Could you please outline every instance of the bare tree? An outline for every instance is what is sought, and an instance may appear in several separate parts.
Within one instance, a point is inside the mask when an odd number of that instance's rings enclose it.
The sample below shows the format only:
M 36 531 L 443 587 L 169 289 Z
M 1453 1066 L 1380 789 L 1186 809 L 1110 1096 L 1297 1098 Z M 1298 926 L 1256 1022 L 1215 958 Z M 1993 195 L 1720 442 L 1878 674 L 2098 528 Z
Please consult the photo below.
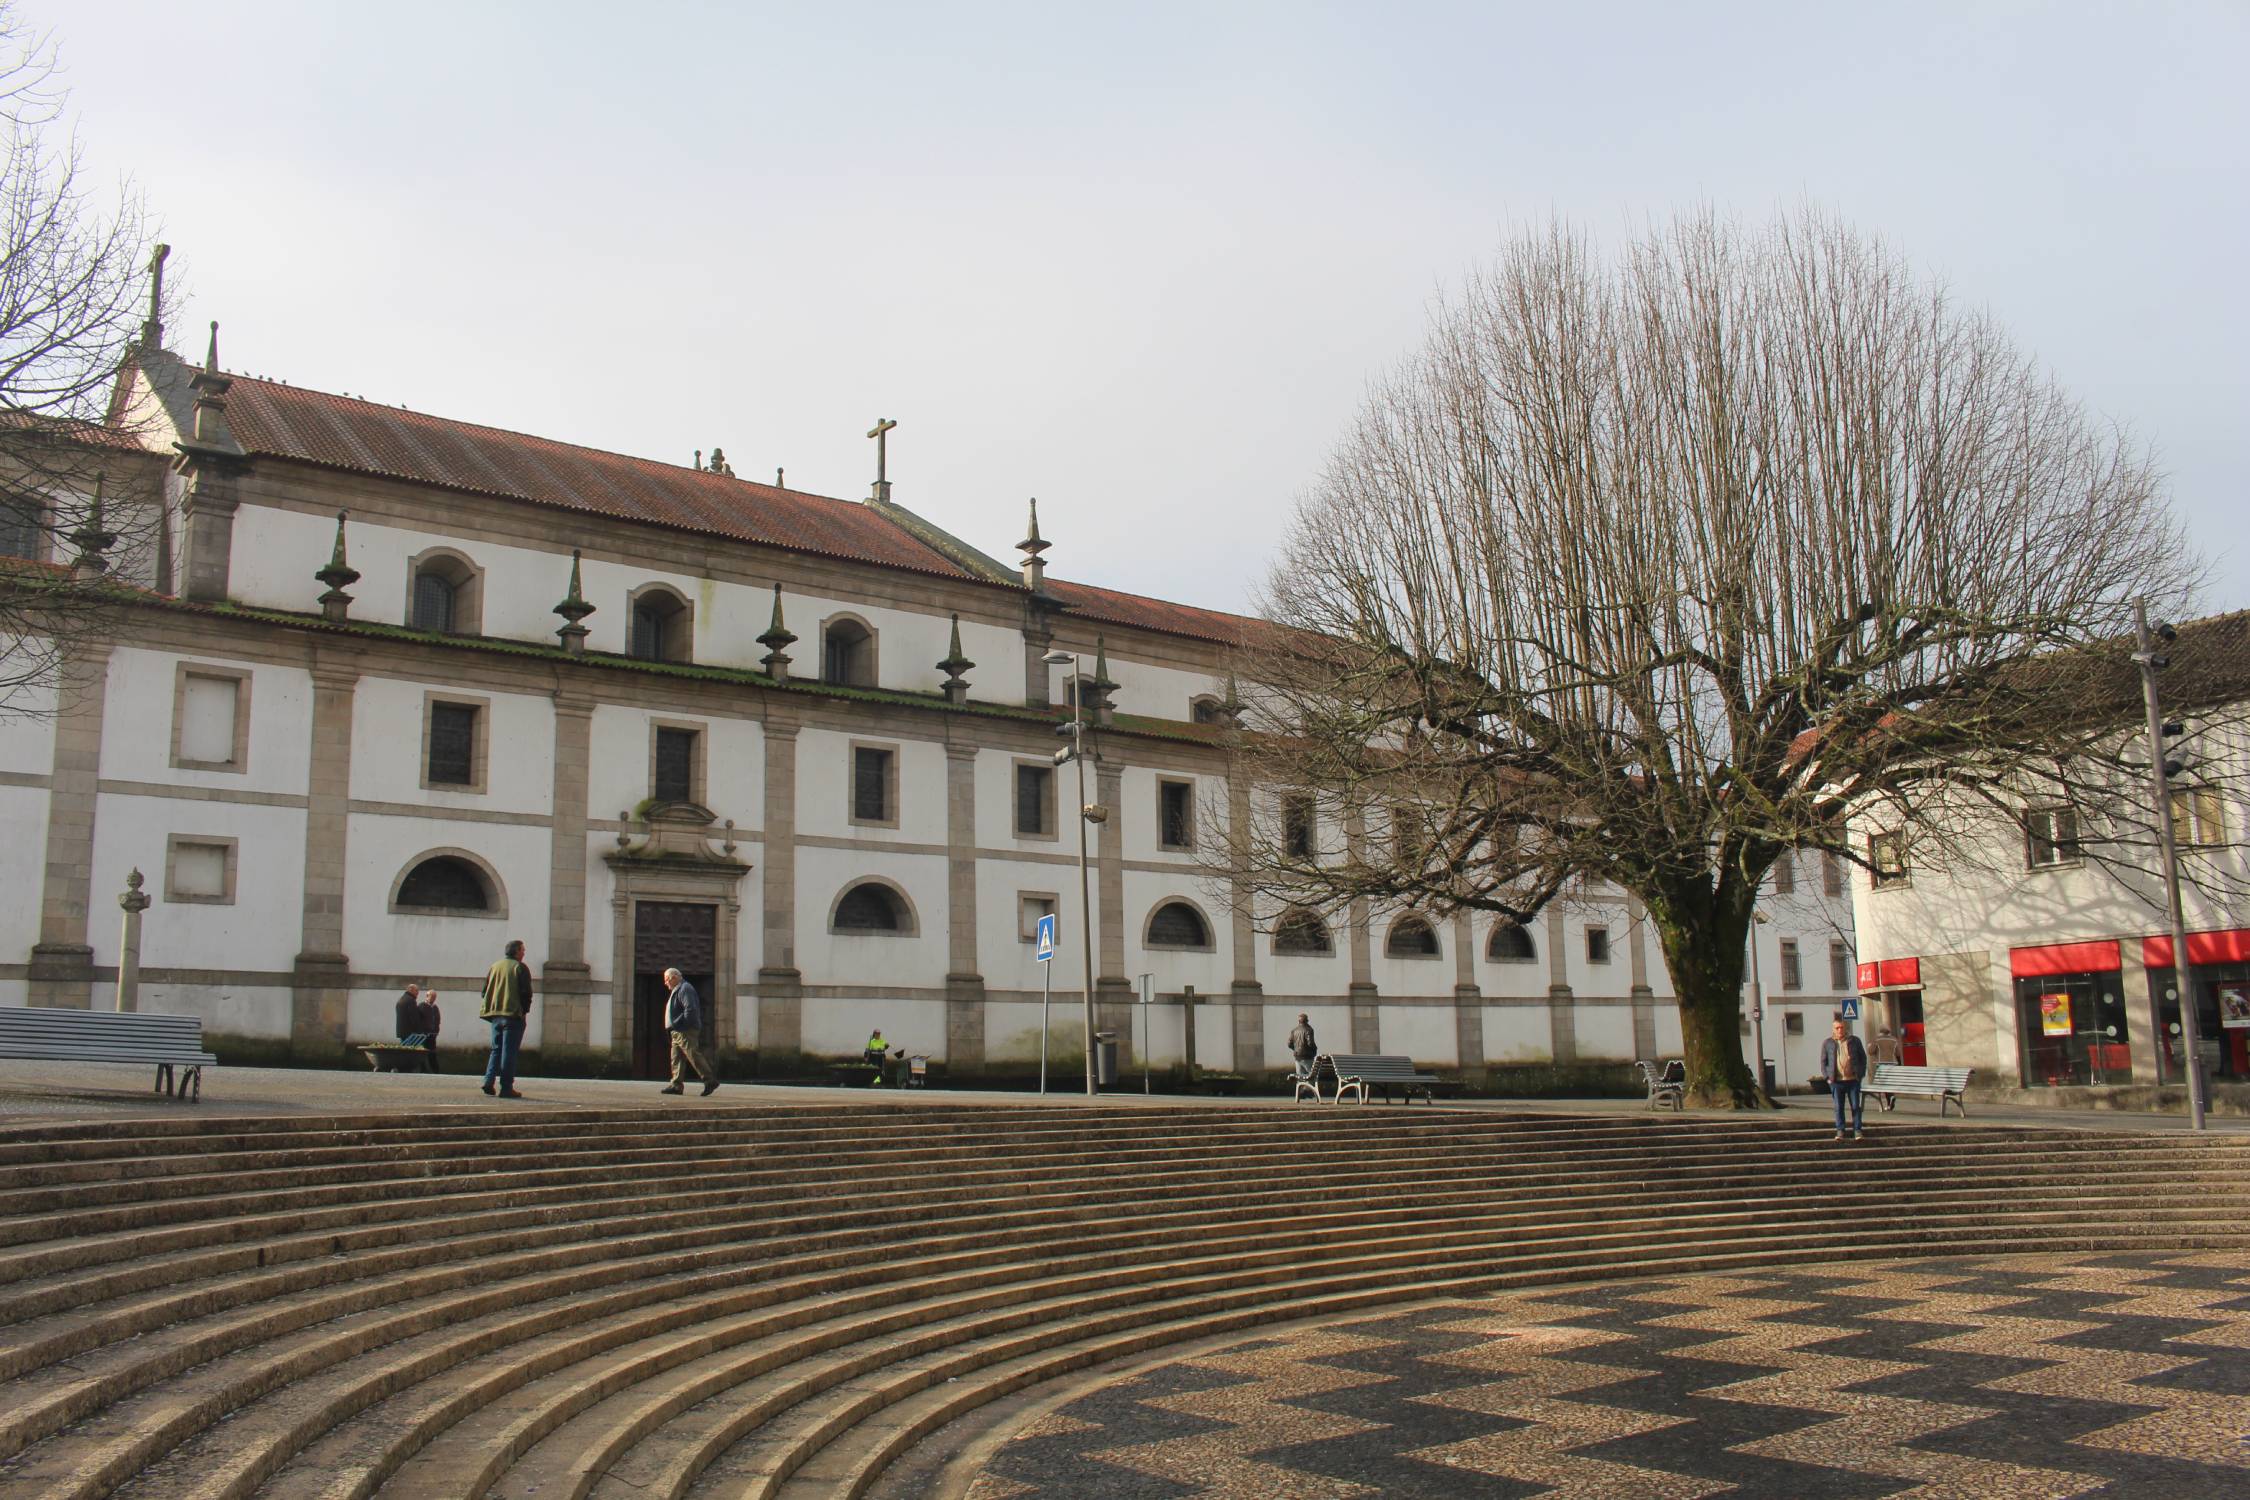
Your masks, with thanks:
M 1607 258 L 1562 226 L 1522 236 L 1435 313 L 1426 347 L 1380 384 L 1297 515 L 1267 587 L 1266 614 L 1297 632 L 1248 663 L 1243 768 L 1254 784 L 1296 789 L 1344 839 L 1310 849 L 1285 795 L 1233 828 L 1225 855 L 1262 913 L 1367 902 L 1482 911 L 1515 923 L 1580 890 L 1619 887 L 1646 908 L 1678 997 L 1692 1095 L 1749 1106 L 1758 1099 L 1737 1039 L 1746 941 L 1761 880 L 1782 850 L 1815 847 L 1867 864 L 1851 820 L 1875 802 L 1905 821 L 1966 785 L 2068 784 L 2095 739 L 2053 657 L 2119 638 L 2138 595 L 2177 607 L 2195 574 L 2146 451 L 2085 415 L 1987 316 L 1955 307 L 1881 243 L 1809 210 L 1754 230 L 1695 213 Z
M 163 308 L 148 296 L 154 266 L 144 212 L 128 188 L 107 202 L 87 180 L 80 148 L 62 119 L 67 97 L 57 82 L 55 50 L 8 5 L 0 2 L 0 711 L 36 711 L 51 700 L 33 689 L 52 683 L 76 643 L 101 630 L 120 574 L 161 585 L 157 560 L 163 533 L 163 465 L 141 450 L 132 413 L 109 410 L 119 371 L 141 341 L 159 337 Z

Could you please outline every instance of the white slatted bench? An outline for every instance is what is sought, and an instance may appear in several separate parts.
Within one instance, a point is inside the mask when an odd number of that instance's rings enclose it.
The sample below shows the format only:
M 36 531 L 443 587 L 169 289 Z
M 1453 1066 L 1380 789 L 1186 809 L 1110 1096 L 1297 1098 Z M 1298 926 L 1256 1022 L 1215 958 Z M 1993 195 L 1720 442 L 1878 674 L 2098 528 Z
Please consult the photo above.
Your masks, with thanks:
M 427 1033 L 414 1033 L 395 1042 L 361 1044 L 360 1049 L 374 1071 L 420 1072 L 428 1066 Z
M 1332 1060 L 1326 1053 L 1315 1056 L 1310 1074 L 1306 1076 L 1293 1076 L 1294 1089 L 1293 1102 L 1301 1102 L 1309 1095 L 1317 1102 L 1326 1102 L 1332 1092 L 1340 1102 L 1341 1083 Z
M 1647 1060 L 1637 1061 L 1635 1065 L 1647 1087 L 1647 1100 L 1651 1110 L 1668 1101 L 1677 1112 L 1684 1110 L 1684 1091 L 1685 1073 L 1683 1060 L 1675 1059 L 1661 1066 Z
M 0 1006 L 0 1059 L 153 1064 L 157 1071 L 154 1092 L 199 1101 L 202 1069 L 217 1065 L 217 1057 L 201 1048 L 199 1017 L 145 1013 Z
M 1333 1054 L 1328 1056 L 1338 1083 L 1334 1102 L 1341 1103 L 1346 1092 L 1357 1091 L 1359 1102 L 1367 1103 L 1370 1090 L 1379 1090 L 1388 1101 L 1393 1092 L 1400 1093 L 1409 1104 L 1416 1093 L 1420 1093 L 1426 1103 L 1434 1103 L 1434 1090 L 1458 1088 L 1458 1083 L 1420 1072 L 1410 1057 L 1402 1055 L 1370 1054 Z
M 1872 1068 L 1862 1087 L 1863 1094 L 1886 1096 L 1903 1095 L 1933 1097 L 1939 1099 L 1941 1119 L 1949 1103 L 1960 1109 L 1964 1119 L 1966 1113 L 1963 1095 L 1974 1070 L 1967 1068 L 1913 1067 L 1896 1064 L 1878 1064 Z

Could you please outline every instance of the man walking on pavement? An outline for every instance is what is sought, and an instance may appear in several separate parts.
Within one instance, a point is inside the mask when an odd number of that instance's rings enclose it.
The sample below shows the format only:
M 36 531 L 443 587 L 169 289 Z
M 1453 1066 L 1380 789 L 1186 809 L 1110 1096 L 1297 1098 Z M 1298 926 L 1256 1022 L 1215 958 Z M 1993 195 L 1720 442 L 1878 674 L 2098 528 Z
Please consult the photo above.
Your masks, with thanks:
M 513 939 L 505 946 L 503 958 L 491 965 L 485 982 L 480 1016 L 492 1025 L 492 1046 L 481 1091 L 492 1096 L 498 1083 L 498 1098 L 523 1098 L 514 1087 L 518 1053 L 532 999 L 532 982 L 529 969 L 522 960 L 524 943 Z
M 1295 1077 L 1301 1081 L 1312 1076 L 1319 1049 L 1316 1038 L 1307 1013 L 1299 1013 L 1296 1025 L 1289 1034 L 1287 1043 L 1295 1062 Z
M 1867 1052 L 1860 1039 L 1852 1034 L 1846 1021 L 1839 1017 L 1832 1023 L 1832 1035 L 1823 1045 L 1821 1060 L 1822 1075 L 1828 1082 L 1834 1106 L 1837 1142 L 1846 1139 L 1848 1104 L 1850 1137 L 1855 1140 L 1862 1138 L 1863 1083 L 1867 1070 Z
M 665 1025 L 670 1037 L 670 1082 L 659 1092 L 675 1095 L 684 1094 L 684 1069 L 691 1066 L 702 1083 L 701 1096 L 708 1096 L 719 1086 L 716 1074 L 701 1045 L 702 1016 L 699 996 L 694 987 L 677 968 L 667 968 L 662 976 L 669 989 L 665 1013 Z

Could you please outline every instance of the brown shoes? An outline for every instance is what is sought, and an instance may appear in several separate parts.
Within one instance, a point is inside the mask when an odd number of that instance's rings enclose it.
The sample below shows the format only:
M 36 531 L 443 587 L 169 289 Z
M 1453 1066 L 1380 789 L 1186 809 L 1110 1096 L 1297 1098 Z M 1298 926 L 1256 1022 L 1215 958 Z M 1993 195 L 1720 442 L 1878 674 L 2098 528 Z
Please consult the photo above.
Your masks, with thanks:
M 658 1091 L 663 1094 L 674 1095 L 680 1095 L 684 1093 L 682 1084 L 674 1083 L 663 1087 Z

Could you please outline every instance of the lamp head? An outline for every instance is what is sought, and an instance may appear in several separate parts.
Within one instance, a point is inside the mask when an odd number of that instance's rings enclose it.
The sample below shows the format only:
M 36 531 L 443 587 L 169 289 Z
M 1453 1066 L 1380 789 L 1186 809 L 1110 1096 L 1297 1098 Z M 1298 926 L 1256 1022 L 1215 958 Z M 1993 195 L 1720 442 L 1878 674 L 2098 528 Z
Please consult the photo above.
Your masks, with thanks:
M 1071 653 L 1059 650 L 1051 650 L 1043 655 L 1041 659 L 1044 663 L 1051 665 L 1064 665 L 1072 662 L 1077 658 Z

